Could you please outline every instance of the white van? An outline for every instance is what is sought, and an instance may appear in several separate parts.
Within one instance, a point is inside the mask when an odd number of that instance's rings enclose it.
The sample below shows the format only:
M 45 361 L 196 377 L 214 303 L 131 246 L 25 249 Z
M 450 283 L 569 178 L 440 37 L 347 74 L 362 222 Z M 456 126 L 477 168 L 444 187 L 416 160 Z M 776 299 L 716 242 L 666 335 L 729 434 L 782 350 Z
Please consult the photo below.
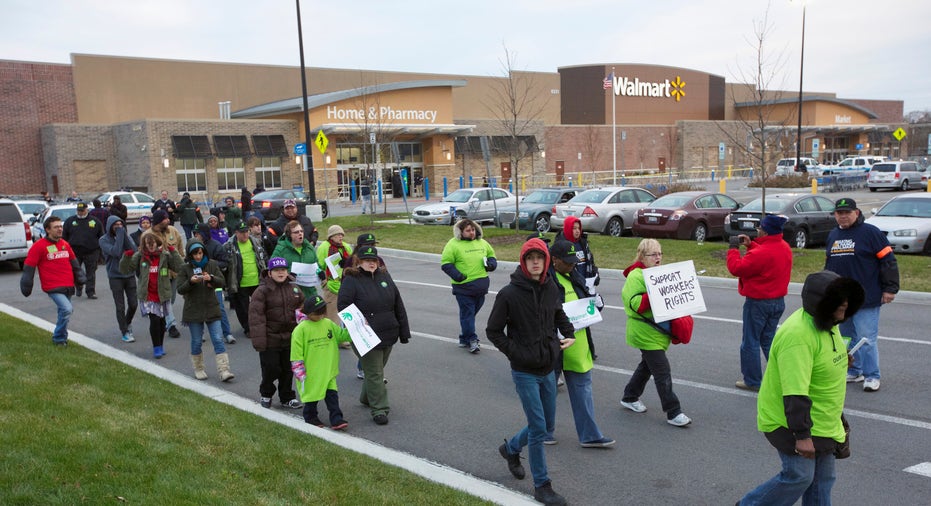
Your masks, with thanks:
M 880 188 L 896 189 L 902 191 L 906 191 L 912 188 L 919 188 L 922 183 L 922 179 L 927 177 L 927 168 L 920 167 L 916 161 L 896 161 L 875 163 L 869 173 L 867 184 L 870 191 L 874 192 Z
M 812 158 L 806 157 L 799 158 L 800 163 L 800 167 L 796 167 L 796 158 L 785 158 L 781 159 L 777 162 L 776 169 L 774 173 L 775 176 L 787 176 L 805 173 L 812 176 L 820 176 L 820 165 L 818 161 Z

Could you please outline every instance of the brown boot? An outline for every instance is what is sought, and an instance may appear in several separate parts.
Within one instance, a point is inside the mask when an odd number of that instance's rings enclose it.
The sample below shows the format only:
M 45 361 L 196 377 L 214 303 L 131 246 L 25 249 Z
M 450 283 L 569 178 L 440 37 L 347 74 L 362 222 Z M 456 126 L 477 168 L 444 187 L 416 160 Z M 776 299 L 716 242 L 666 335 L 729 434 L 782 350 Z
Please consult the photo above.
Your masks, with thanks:
M 229 364 L 229 357 L 227 353 L 216 354 L 217 369 L 220 376 L 221 381 L 225 382 L 230 380 L 234 378 L 234 374 L 230 371 Z
M 204 361 L 203 354 L 196 355 L 191 355 L 191 359 L 194 370 L 194 375 L 196 379 L 201 380 L 206 380 L 208 377 L 204 367 Z

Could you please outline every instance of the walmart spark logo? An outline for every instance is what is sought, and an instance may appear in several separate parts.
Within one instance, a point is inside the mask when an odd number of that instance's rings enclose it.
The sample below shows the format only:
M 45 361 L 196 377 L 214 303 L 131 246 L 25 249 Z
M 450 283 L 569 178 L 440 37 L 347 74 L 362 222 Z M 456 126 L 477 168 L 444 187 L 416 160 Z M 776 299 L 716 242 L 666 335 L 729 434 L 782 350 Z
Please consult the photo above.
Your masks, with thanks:
M 686 85 L 686 82 L 682 80 L 680 76 L 676 76 L 676 79 L 670 83 L 672 89 L 671 94 L 675 99 L 678 103 L 685 95 L 684 89 Z

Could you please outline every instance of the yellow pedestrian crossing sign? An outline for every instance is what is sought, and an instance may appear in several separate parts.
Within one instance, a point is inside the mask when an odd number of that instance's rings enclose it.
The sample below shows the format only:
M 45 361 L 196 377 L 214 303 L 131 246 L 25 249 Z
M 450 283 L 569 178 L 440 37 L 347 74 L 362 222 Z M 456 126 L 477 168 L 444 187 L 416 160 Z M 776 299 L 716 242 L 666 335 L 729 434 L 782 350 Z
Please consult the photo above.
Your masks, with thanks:
M 319 130 L 314 142 L 321 154 L 325 154 L 328 144 L 328 139 L 322 130 Z
M 893 132 L 893 136 L 895 137 L 897 141 L 902 141 L 906 136 L 906 132 L 903 128 L 899 127 Z

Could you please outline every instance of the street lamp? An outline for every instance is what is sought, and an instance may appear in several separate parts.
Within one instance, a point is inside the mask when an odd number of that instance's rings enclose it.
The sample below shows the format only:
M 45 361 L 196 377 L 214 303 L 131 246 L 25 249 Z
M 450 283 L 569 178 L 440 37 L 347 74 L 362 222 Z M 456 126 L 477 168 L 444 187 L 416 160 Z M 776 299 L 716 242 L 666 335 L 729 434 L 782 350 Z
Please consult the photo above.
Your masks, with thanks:
M 302 27 L 300 5 L 300 0 L 296 0 L 300 61 L 303 105 L 304 130 L 305 136 L 304 140 L 309 152 L 311 143 L 307 91 L 307 83 L 305 67 L 304 51 L 302 35 Z M 313 161 L 313 154 L 308 152 L 306 169 L 308 174 L 308 189 L 307 194 L 309 195 L 311 204 L 317 204 L 314 176 Z
M 803 96 L 803 80 L 804 58 L 805 25 L 806 11 L 806 3 L 802 0 L 802 7 L 803 11 L 802 22 L 801 51 L 800 64 L 800 79 L 798 101 L 798 117 L 796 151 L 796 162 L 795 166 L 797 171 L 800 166 L 802 140 L 801 139 L 802 118 Z

